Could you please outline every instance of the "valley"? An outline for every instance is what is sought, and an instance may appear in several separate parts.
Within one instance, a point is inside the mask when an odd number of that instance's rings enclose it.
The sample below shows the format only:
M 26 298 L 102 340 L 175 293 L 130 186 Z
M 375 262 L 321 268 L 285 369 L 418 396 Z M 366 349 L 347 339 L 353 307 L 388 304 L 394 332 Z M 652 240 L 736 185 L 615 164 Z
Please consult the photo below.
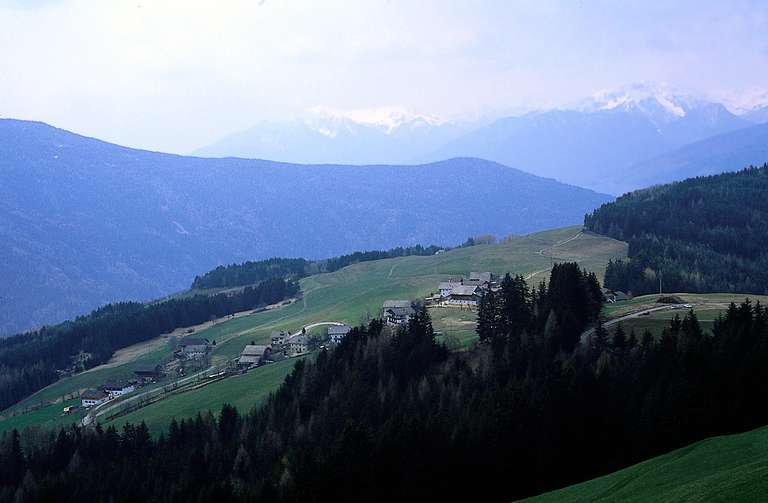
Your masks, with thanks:
M 570 227 L 506 239 L 503 243 L 460 248 L 432 256 L 414 256 L 359 263 L 334 272 L 301 279 L 302 300 L 254 314 L 243 314 L 233 319 L 225 318 L 204 329 L 195 331 L 194 336 L 206 338 L 215 343 L 210 365 L 221 366 L 236 358 L 247 343 L 268 344 L 272 330 L 292 330 L 318 321 L 337 320 L 356 326 L 378 316 L 383 302 L 388 299 L 421 299 L 435 291 L 439 282 L 447 277 L 465 274 L 472 270 L 486 270 L 498 274 L 508 273 L 529 276 L 535 273 L 534 282 L 546 280 L 552 262 L 575 261 L 601 276 L 609 259 L 626 257 L 626 244 L 582 231 L 580 227 Z M 69 396 L 76 395 L 84 389 L 96 387 L 108 380 L 129 377 L 135 364 L 163 362 L 173 353 L 168 338 L 143 344 L 145 350 L 125 351 L 121 355 L 132 355 L 130 361 L 124 358 L 77 375 L 60 380 L 3 412 L 0 430 L 31 424 L 50 426 L 78 420 L 81 416 L 61 417 L 61 411 Z M 155 433 L 167 424 L 175 414 L 183 412 L 192 415 L 200 411 L 219 409 L 222 404 L 237 397 L 238 404 L 246 403 L 248 394 L 223 392 L 230 382 L 252 383 L 260 398 L 278 386 L 292 366 L 289 360 L 254 370 L 234 381 L 230 379 L 157 402 L 114 421 L 120 424 L 142 418 Z M 443 333 L 447 344 L 455 350 L 473 344 L 477 337 L 474 330 L 475 312 L 451 308 L 430 309 L 435 330 Z M 11 414 L 42 405 L 38 410 L 15 416 Z

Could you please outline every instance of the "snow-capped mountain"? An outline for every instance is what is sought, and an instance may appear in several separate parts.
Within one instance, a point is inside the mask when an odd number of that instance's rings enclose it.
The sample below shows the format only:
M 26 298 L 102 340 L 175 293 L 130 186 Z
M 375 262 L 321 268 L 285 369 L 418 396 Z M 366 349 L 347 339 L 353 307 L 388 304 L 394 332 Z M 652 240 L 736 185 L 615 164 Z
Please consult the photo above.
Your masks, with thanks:
M 466 155 L 489 159 L 539 175 L 606 192 L 617 193 L 633 188 L 626 184 L 625 170 L 636 163 L 693 142 L 748 126 L 750 122 L 733 114 L 722 104 L 679 92 L 668 86 L 644 83 L 627 86 L 615 91 L 604 91 L 569 107 L 534 112 L 518 117 L 503 118 L 453 141 L 433 153 L 430 158 L 435 159 Z
M 431 151 L 469 131 L 472 127 L 467 124 L 448 121 L 429 115 L 419 114 L 397 107 L 346 110 L 328 107 L 314 107 L 301 116 L 281 122 L 260 122 L 248 130 L 228 136 L 193 153 L 205 157 L 221 157 L 230 156 L 307 163 L 378 164 L 385 163 L 411 163 Z

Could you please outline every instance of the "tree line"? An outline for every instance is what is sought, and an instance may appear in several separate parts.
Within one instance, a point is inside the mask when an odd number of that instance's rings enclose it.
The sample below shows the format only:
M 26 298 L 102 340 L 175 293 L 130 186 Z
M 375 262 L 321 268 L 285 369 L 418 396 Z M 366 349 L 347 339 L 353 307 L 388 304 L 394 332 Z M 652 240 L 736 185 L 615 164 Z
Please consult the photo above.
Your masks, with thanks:
M 274 303 L 294 295 L 298 290 L 297 284 L 277 277 L 243 289 L 239 292 L 209 296 L 201 294 L 147 304 L 132 302 L 111 303 L 95 310 L 89 314 L 54 326 L 47 326 L 31 332 L 0 339 L 0 409 L 4 409 L 58 379 L 60 371 L 81 371 L 109 361 L 116 349 L 153 338 L 176 328 L 194 325 L 233 313 Z
M 398 247 L 381 251 L 359 251 L 348 254 L 321 260 L 310 260 L 299 258 L 273 258 L 257 261 L 247 261 L 242 263 L 219 266 L 201 276 L 196 276 L 191 286 L 194 289 L 227 288 L 247 285 L 272 278 L 283 278 L 294 281 L 307 276 L 315 274 L 333 272 L 356 263 L 406 256 L 429 256 L 444 248 L 433 245 L 428 246 L 416 245 L 409 247 Z
M 768 293 L 768 202 L 765 195 L 768 190 L 768 163 L 759 168 L 751 167 L 737 172 L 692 179 L 625 194 L 614 202 L 603 205 L 585 218 L 585 227 L 589 230 L 629 242 L 628 260 L 610 261 L 605 276 L 605 287 L 640 294 L 658 291 L 660 286 L 664 291 L 709 292 L 728 292 L 762 294 Z

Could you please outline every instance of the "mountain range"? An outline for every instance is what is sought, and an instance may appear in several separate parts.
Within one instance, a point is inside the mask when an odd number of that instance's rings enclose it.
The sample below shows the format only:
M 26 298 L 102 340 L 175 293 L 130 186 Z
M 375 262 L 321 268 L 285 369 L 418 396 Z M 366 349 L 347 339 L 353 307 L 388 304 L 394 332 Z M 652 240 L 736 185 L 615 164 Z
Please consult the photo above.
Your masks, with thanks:
M 0 119 L 0 308 L 0 333 L 6 334 L 78 315 L 108 301 L 155 298 L 185 288 L 194 276 L 218 265 L 273 256 L 327 257 L 353 251 L 419 244 L 456 245 L 472 235 L 488 233 L 503 236 L 580 223 L 586 212 L 611 199 L 607 195 L 542 178 L 490 161 L 462 157 L 418 166 L 376 165 L 364 166 L 291 164 L 259 160 L 188 157 L 132 149 L 77 135 L 42 123 Z
M 604 192 L 616 194 L 643 187 L 632 182 L 635 168 L 643 162 L 675 151 L 689 144 L 768 121 L 768 102 L 758 100 L 738 109 L 738 116 L 721 103 L 689 95 L 661 85 L 643 83 L 627 86 L 616 91 L 599 93 L 575 105 L 561 109 L 539 110 L 489 121 L 458 123 L 410 113 L 403 110 L 382 109 L 365 111 L 312 110 L 304 119 L 281 123 L 261 123 L 250 130 L 226 138 L 195 153 L 207 156 L 239 156 L 303 162 L 344 162 L 348 163 L 391 162 L 418 163 L 465 156 L 488 159 L 538 175 Z M 692 174 L 681 171 L 675 174 L 675 179 L 684 179 Z M 756 158 L 749 162 L 760 163 L 768 159 Z

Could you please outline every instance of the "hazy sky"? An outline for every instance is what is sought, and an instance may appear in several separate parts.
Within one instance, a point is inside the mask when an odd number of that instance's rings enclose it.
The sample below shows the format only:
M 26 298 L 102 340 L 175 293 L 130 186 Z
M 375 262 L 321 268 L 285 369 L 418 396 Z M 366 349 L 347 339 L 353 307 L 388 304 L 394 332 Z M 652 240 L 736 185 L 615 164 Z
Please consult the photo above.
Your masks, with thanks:
M 125 145 L 184 153 L 259 121 L 284 117 L 315 106 L 350 108 L 396 106 L 444 117 L 570 102 L 599 90 L 639 81 L 660 81 L 704 95 L 735 95 L 768 87 L 768 1 L 677 2 L 607 1 L 334 0 L 151 0 L 0 0 L 0 116 L 39 120 Z

